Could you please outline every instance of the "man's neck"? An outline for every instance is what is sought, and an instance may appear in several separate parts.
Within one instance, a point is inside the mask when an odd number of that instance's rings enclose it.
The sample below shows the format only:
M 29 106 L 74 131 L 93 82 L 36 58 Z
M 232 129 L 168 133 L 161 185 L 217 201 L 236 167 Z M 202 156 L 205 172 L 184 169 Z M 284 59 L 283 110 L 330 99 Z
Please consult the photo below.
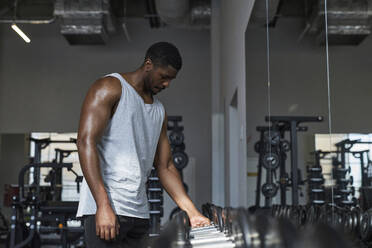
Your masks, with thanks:
M 137 70 L 132 72 L 122 73 L 123 76 L 129 84 L 130 84 L 140 93 L 145 93 L 144 84 L 144 72 L 142 68 L 138 68 Z

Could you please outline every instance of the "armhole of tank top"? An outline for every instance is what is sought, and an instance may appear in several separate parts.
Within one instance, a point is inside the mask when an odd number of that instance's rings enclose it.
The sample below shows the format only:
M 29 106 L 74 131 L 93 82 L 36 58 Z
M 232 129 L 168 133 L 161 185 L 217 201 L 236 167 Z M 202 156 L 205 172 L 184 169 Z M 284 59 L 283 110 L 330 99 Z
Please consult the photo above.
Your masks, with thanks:
M 164 105 L 159 101 L 158 100 L 159 107 L 160 105 L 162 116 L 162 121 L 163 119 L 162 124 L 163 125 L 165 121 L 165 119 L 166 113 Z
M 106 75 L 106 77 L 112 77 L 117 79 L 118 80 L 119 80 L 121 87 L 121 95 L 117 104 L 117 106 L 113 115 L 111 119 L 109 120 L 113 120 L 115 115 L 123 101 L 124 100 L 122 100 L 124 96 L 124 92 L 125 88 L 124 90 L 125 85 L 124 84 L 120 78 L 120 73 L 118 76 L 117 74 L 119 73 L 114 73 Z

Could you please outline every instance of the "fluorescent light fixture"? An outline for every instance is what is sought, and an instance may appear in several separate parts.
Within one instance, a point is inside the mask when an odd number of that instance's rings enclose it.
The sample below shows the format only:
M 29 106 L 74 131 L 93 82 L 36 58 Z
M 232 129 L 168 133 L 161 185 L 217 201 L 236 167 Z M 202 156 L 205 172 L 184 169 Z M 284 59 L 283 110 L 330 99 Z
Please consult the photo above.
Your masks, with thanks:
M 12 24 L 11 26 L 14 31 L 18 33 L 19 37 L 20 35 L 26 43 L 30 43 L 31 41 L 27 36 L 16 24 Z

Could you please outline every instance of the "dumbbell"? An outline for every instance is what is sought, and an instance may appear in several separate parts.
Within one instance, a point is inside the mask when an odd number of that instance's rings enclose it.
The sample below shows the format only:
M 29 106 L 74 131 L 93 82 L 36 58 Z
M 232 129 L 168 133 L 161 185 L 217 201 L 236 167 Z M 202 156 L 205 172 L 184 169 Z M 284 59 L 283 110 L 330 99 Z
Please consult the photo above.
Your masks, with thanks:
M 312 224 L 316 222 L 317 222 L 317 221 L 319 217 L 319 208 L 315 205 L 310 205 L 306 210 L 306 217 L 307 223 Z
M 159 199 L 163 197 L 163 190 L 160 188 L 150 188 L 146 189 L 148 190 L 148 198 L 151 199 Z
M 159 178 L 155 177 L 150 177 L 147 182 L 148 187 L 151 188 L 161 188 L 161 184 Z
M 347 173 L 351 173 L 351 167 L 350 166 L 346 168 L 335 168 L 333 169 L 337 172 Z
M 353 232 L 356 234 L 360 234 L 360 229 L 363 216 L 363 213 L 361 209 L 357 207 L 352 207 L 350 211 L 352 216 L 353 222 Z
M 150 177 L 158 177 L 157 174 L 157 173 L 156 169 L 153 168 L 150 173 Z
M 302 218 L 301 214 L 302 214 L 300 206 L 292 206 L 289 214 L 289 218 L 288 219 L 297 227 L 299 227 L 302 223 Z
M 152 203 L 154 204 L 149 204 L 150 206 L 150 211 L 155 210 L 153 211 L 159 210 L 159 211 L 163 208 L 161 204 L 157 203 Z
M 333 173 L 334 177 L 338 178 L 342 177 L 341 178 L 345 177 L 347 173 L 350 173 L 351 169 L 351 167 L 347 167 L 349 168 L 335 168 L 331 169 L 333 170 Z
M 271 207 L 271 216 L 273 217 L 277 217 L 279 205 L 275 204 L 274 203 Z
M 319 185 L 324 184 L 324 178 L 322 177 L 313 177 L 308 179 L 310 185 L 311 184 L 315 184 Z
M 212 219 L 213 223 L 215 223 L 218 228 L 218 230 L 222 231 L 224 229 L 222 217 L 222 208 L 217 206 L 212 205 L 211 210 L 212 215 Z
M 339 189 L 337 190 L 341 193 L 340 194 L 350 195 L 348 194 L 354 195 L 355 193 L 355 188 L 353 187 L 348 188 Z
M 262 142 L 261 141 L 257 141 L 254 146 L 254 149 L 256 153 L 260 153 L 261 151 Z
M 308 167 L 307 170 L 309 173 L 317 173 L 321 174 L 322 172 L 322 167 Z
M 179 170 L 183 170 L 187 165 L 189 160 L 188 156 L 185 152 L 181 151 L 177 151 L 172 154 L 173 160 L 175 167 Z
M 150 199 L 149 197 L 148 202 L 151 204 L 158 204 L 162 205 L 163 203 L 163 197 L 156 199 Z
M 345 206 L 350 206 L 355 205 L 355 202 L 354 201 L 346 200 L 342 200 L 341 203 L 342 204 Z
M 361 221 L 360 230 L 360 234 L 362 238 L 362 240 L 368 242 L 372 240 L 372 210 L 370 209 L 365 212 L 364 213 Z
M 289 141 L 285 140 L 281 140 L 280 143 L 280 147 L 282 152 L 286 152 L 290 151 L 291 146 Z
M 274 146 L 278 145 L 280 141 L 280 133 L 276 131 L 265 131 L 264 134 L 264 139 L 266 143 Z
M 348 179 L 344 178 L 337 178 L 336 180 L 339 185 L 346 185 L 348 184 L 353 185 L 353 176 L 350 176 Z
M 149 213 L 151 215 L 156 215 L 163 216 L 164 213 L 163 208 L 159 208 L 161 209 L 154 210 L 150 210 Z
M 277 194 L 278 190 L 278 186 L 274 183 L 265 183 L 264 185 L 263 183 L 261 190 L 264 196 L 268 198 L 272 198 L 273 197 Z
M 274 170 L 278 168 L 280 161 L 280 160 L 279 156 L 275 153 L 265 153 L 262 157 L 262 163 L 264 167 L 265 168 L 269 170 Z

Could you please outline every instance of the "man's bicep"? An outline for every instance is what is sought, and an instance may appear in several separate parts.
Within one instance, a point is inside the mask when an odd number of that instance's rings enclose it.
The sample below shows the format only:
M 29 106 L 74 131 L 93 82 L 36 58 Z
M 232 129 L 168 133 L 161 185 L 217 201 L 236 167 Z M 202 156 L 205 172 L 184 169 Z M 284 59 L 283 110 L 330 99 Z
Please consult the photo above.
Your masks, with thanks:
M 171 158 L 171 152 L 167 134 L 167 119 L 165 116 L 165 118 L 160 135 L 155 158 L 155 163 L 157 167 L 164 167 L 168 166 L 168 164 Z

